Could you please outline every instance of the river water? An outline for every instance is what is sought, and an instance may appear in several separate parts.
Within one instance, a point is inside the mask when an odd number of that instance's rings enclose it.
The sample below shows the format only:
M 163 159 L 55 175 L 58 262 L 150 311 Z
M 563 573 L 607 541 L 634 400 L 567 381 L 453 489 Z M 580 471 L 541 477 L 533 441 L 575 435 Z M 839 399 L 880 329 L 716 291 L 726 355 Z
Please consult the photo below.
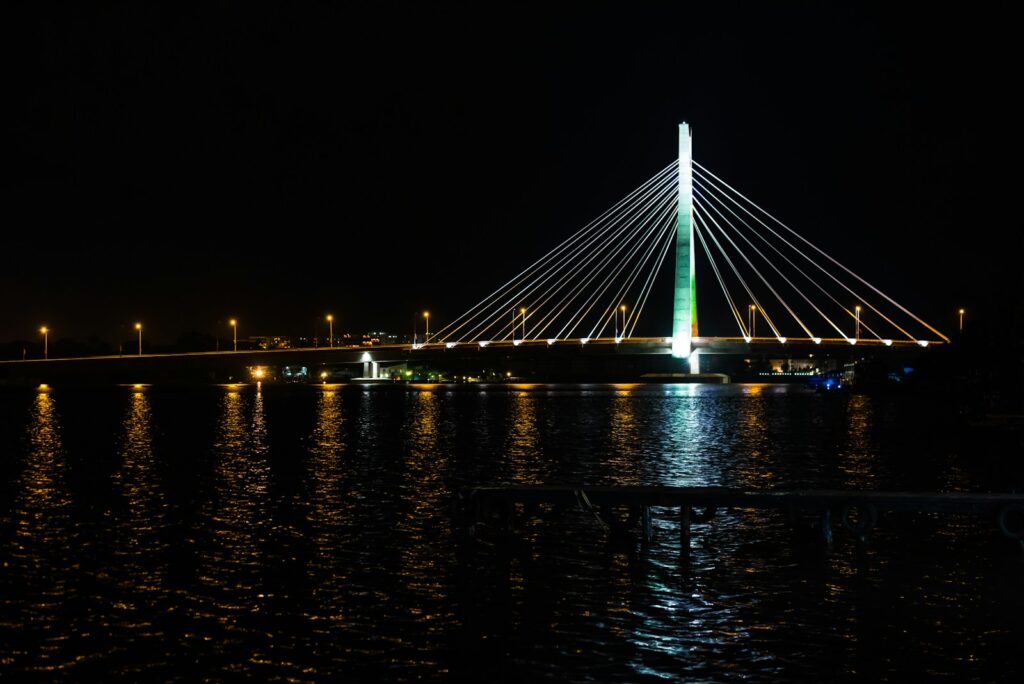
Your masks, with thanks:
M 978 516 L 884 515 L 865 546 L 838 528 L 831 551 L 772 511 L 732 511 L 695 526 L 689 563 L 680 562 L 676 511 L 655 511 L 655 539 L 648 549 L 610 534 L 585 511 L 569 511 L 560 520 L 530 520 L 512 544 L 466 540 L 452 525 L 452 493 L 464 487 L 501 483 L 717 485 L 755 489 L 837 488 L 930 491 L 1009 491 L 1024 486 L 1019 444 L 966 430 L 944 398 L 821 395 L 788 386 L 516 386 L 454 392 L 442 386 L 397 391 L 295 387 L 9 392 L 0 395 L 0 675 L 58 680 L 290 679 L 525 681 L 543 676 L 571 681 L 893 680 L 928 674 L 960 681 L 1018 680 L 1024 672 L 1024 565 L 1019 547 Z

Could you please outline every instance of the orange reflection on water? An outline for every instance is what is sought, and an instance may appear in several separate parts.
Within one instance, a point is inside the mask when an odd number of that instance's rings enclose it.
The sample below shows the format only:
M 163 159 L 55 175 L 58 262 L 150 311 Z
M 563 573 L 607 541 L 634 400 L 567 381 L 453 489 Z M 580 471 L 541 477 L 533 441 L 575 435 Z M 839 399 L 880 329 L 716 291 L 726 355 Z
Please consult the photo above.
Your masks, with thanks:
M 268 483 L 269 477 L 263 395 L 229 389 L 222 396 L 217 434 L 212 452 L 213 464 L 213 492 L 202 508 L 203 526 L 211 534 L 199 551 L 198 582 L 205 587 L 196 605 L 196 616 L 202 617 L 208 609 L 201 604 L 206 601 L 211 602 L 223 624 L 232 625 L 236 616 L 260 604 L 256 598 L 263 562 L 260 540 L 268 533 Z M 204 634 L 197 634 L 196 639 L 203 640 Z
M 351 554 L 350 537 L 356 502 L 362 498 L 357 479 L 351 476 L 351 470 L 343 461 L 346 449 L 343 430 L 342 396 L 338 391 L 324 390 L 317 397 L 316 422 L 311 435 L 306 487 L 309 493 L 305 503 L 310 527 L 309 537 L 314 549 L 306 569 L 310 584 L 317 601 L 309 616 L 315 632 L 325 632 L 337 628 L 347 617 L 346 599 L 350 590 L 349 566 L 344 560 Z
M 613 482 L 620 485 L 635 485 L 641 483 L 644 469 L 640 461 L 640 445 L 642 436 L 638 433 L 635 406 L 638 397 L 627 391 L 620 391 L 612 398 L 609 431 L 611 450 L 605 465 L 611 469 L 609 474 Z
M 122 424 L 122 433 L 120 441 L 121 466 L 112 476 L 126 502 L 127 510 L 115 522 L 115 532 L 119 539 L 118 548 L 122 549 L 118 566 L 112 570 L 112 574 L 127 596 L 138 596 L 131 601 L 126 601 L 117 615 L 125 624 L 146 619 L 152 609 L 151 602 L 157 599 L 154 593 L 162 587 L 166 573 L 166 566 L 160 553 L 168 548 L 162 537 L 166 514 L 166 502 L 158 480 L 153 446 L 151 401 L 144 391 L 139 390 L 131 393 Z
M 68 469 L 54 397 L 45 392 L 35 394 L 28 418 L 27 439 L 28 445 L 11 512 L 13 534 L 3 568 L 3 576 L 22 577 L 17 594 L 3 594 L 0 599 L 5 619 L 16 625 L 23 638 L 38 639 L 41 647 L 28 650 L 0 649 L 0 662 L 41 672 L 65 669 L 68 665 L 67 655 L 61 647 L 66 619 L 64 603 L 68 593 L 77 586 L 78 562 L 74 555 L 78 551 L 71 542 L 74 538 L 71 497 L 67 485 Z
M 120 484 L 130 509 L 130 518 L 148 527 L 152 525 L 152 518 L 155 508 L 160 506 L 162 502 L 161 492 L 154 479 L 154 458 L 152 442 L 152 417 L 150 401 L 144 391 L 136 391 L 131 394 L 130 402 L 123 421 L 122 452 L 122 467 L 114 476 L 115 481 Z
M 635 388 L 639 386 L 639 383 L 616 383 L 612 385 L 616 391 L 616 394 L 620 396 L 628 396 Z
M 53 396 L 47 392 L 39 392 L 35 395 L 29 423 L 28 432 L 30 447 L 22 479 L 22 483 L 26 496 L 26 504 L 31 508 L 45 509 L 55 506 L 64 506 L 70 503 L 62 482 L 66 465 L 64 462 L 59 423 Z
M 760 396 L 765 393 L 766 388 L 770 385 L 766 383 L 748 383 L 743 385 L 743 393 L 748 396 Z
M 450 503 L 450 492 L 444 479 L 449 469 L 449 458 L 446 449 L 442 447 L 441 408 L 443 397 L 431 392 L 408 394 L 409 410 L 403 429 L 407 436 L 405 460 L 400 487 L 406 493 L 396 527 L 405 540 L 401 544 L 401 569 L 399 573 L 405 588 L 403 618 L 419 629 L 428 631 L 452 618 L 451 607 L 446 599 L 447 556 L 438 547 L 449 543 L 450 533 L 446 511 Z
M 839 468 L 843 476 L 842 485 L 852 489 L 876 489 L 878 452 L 873 437 L 875 410 L 871 397 L 859 394 L 849 395 L 846 408 L 847 428 L 845 441 L 839 452 Z
M 738 471 L 741 486 L 759 489 L 771 489 L 777 487 L 779 478 L 775 466 L 775 460 L 778 456 L 778 444 L 773 441 L 769 419 L 772 400 L 767 391 L 772 387 L 766 383 L 753 383 L 743 386 L 744 400 L 739 406 L 738 420 L 736 426 L 741 438 L 739 442 L 742 456 L 748 460 Z
M 516 392 L 510 399 L 510 417 L 505 452 L 507 456 L 512 478 L 516 483 L 537 484 L 541 482 L 544 465 L 543 451 L 538 438 L 536 404 L 538 400 L 536 396 L 525 392 Z

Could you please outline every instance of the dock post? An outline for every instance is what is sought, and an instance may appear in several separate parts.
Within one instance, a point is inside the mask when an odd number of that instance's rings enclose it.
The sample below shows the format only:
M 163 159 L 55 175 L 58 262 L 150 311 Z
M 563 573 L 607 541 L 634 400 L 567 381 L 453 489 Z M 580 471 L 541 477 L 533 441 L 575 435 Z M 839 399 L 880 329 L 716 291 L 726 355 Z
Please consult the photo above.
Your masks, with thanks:
M 685 557 L 689 557 L 690 549 L 691 523 L 690 516 L 691 510 L 688 503 L 684 503 L 681 507 L 680 512 L 680 554 Z
M 645 505 L 640 508 L 641 510 L 642 544 L 647 545 L 652 541 L 653 535 L 650 507 Z
M 833 542 L 833 538 L 831 514 L 831 510 L 826 508 L 821 515 L 821 537 L 824 544 L 831 546 Z

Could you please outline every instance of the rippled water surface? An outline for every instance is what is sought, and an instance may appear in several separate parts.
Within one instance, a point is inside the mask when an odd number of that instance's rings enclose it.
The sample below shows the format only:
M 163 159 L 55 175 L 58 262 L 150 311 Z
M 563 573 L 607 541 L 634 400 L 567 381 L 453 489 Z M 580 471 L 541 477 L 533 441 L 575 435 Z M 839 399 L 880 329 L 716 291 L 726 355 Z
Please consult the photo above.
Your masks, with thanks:
M 1024 486 L 1019 443 L 965 430 L 940 399 L 818 395 L 784 386 L 513 387 L 487 391 L 342 390 L 302 387 L 57 391 L 0 394 L 0 674 L 39 679 L 327 679 L 642 680 L 906 679 L 921 674 L 976 681 L 1017 680 L 1024 671 L 1024 565 L 1019 547 L 998 535 L 991 520 L 973 516 L 887 515 L 863 547 L 839 529 L 829 554 L 808 527 L 767 511 L 730 511 L 695 527 L 690 561 L 680 562 L 677 514 L 655 511 L 655 540 L 649 548 L 610 534 L 585 510 L 528 522 L 513 543 L 469 542 L 452 523 L 452 492 L 473 485 L 506 483 L 720 485 L 758 489 L 832 488 L 1003 492 Z

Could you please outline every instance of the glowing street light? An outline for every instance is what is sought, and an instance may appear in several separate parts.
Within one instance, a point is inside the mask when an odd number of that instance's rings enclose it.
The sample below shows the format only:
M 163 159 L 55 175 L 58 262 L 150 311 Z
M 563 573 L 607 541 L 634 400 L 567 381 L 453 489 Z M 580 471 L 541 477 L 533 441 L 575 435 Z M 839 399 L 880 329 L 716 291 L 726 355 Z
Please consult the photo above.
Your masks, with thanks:
M 755 304 L 749 305 L 748 322 L 748 329 L 750 332 L 751 339 L 756 338 L 756 316 L 757 308 Z
M 963 329 L 963 325 L 965 312 L 965 308 L 961 308 L 958 310 L 959 320 L 959 330 L 962 334 Z
M 236 319 L 230 319 L 229 324 L 233 329 L 233 351 L 237 352 L 237 323 Z
M 333 314 L 327 314 L 326 319 L 329 324 L 329 347 L 333 347 Z
M 138 355 L 141 356 L 142 354 L 142 325 L 140 322 L 136 322 L 134 326 L 138 333 Z
M 429 315 L 430 317 L 429 311 L 424 311 L 423 316 L 425 320 L 426 329 L 425 333 L 424 344 L 428 343 L 429 339 Z
M 855 330 L 855 339 L 859 341 L 860 333 L 860 328 L 861 324 L 860 322 L 862 306 L 856 304 L 855 309 L 855 317 L 856 321 Z
M 44 335 L 44 359 L 48 359 L 48 327 L 44 326 L 40 328 L 40 332 Z
M 525 330 L 526 316 L 527 311 L 526 307 L 522 307 L 518 310 L 522 317 L 522 338 L 525 342 L 526 328 Z
M 625 316 L 627 308 L 625 304 L 621 304 L 615 314 L 615 336 L 616 342 L 620 341 L 618 320 L 620 313 L 622 318 L 622 331 L 623 337 L 625 332 Z

